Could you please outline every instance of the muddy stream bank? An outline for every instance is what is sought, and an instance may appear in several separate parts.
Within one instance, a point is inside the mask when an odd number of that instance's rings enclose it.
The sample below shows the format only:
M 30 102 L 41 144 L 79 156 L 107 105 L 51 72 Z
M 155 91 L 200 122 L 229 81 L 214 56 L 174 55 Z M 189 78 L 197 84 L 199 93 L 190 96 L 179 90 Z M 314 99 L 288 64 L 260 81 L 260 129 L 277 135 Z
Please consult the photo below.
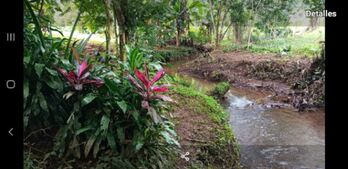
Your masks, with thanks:
M 234 133 L 237 138 L 240 148 L 242 165 L 246 168 L 257 169 L 281 168 L 288 169 L 314 169 L 325 168 L 325 116 L 324 109 L 320 108 L 307 112 L 299 112 L 289 105 L 277 106 L 271 106 L 279 104 L 267 98 L 269 94 L 261 91 L 250 90 L 243 88 L 230 87 L 232 88 L 226 93 L 225 98 L 221 103 L 230 114 L 230 123 Z M 197 78 L 193 75 L 186 74 L 181 77 L 192 82 L 193 86 L 202 91 L 210 91 L 216 84 L 206 80 Z M 184 60 L 179 62 L 174 62 L 169 65 L 169 70 L 171 74 L 175 74 L 178 68 L 186 62 Z

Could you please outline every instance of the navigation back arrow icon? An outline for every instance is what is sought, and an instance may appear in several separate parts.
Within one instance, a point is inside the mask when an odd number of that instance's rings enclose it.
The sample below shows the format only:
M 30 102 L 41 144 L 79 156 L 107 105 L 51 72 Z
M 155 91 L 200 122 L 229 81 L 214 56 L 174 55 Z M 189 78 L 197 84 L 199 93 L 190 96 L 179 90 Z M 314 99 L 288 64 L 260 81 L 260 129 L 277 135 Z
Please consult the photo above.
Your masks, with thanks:
M 12 128 L 7 132 L 12 136 L 13 136 L 12 132 L 13 128 Z

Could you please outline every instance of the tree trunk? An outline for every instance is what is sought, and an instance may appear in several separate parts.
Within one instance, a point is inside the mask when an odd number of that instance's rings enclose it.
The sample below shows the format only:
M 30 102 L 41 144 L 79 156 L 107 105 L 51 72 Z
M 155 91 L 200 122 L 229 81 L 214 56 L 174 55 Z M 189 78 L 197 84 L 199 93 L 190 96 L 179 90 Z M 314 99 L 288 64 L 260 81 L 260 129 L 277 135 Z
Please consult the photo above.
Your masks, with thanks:
M 119 30 L 118 26 L 119 28 L 118 23 L 116 17 L 116 13 L 114 8 L 113 8 L 114 24 L 115 41 L 115 52 L 118 56 L 119 52 L 119 47 L 118 49 L 119 41 L 119 35 L 118 30 Z
M 232 25 L 232 21 L 227 27 L 224 32 L 221 32 L 220 35 L 220 39 L 219 37 L 220 41 L 223 40 L 226 34 Z M 222 29 L 221 31 L 223 31 Z
M 316 29 L 318 24 L 318 17 L 310 17 L 310 29 L 311 31 Z
M 261 4 L 262 0 L 259 0 L 257 4 L 254 3 L 254 0 L 251 1 L 252 5 L 251 9 L 250 22 L 249 27 L 248 38 L 247 49 L 249 49 L 251 41 L 251 37 L 253 29 L 254 24 L 255 25 L 256 15 L 258 12 L 259 7 L 260 7 L 259 5 Z
M 221 1 L 219 1 L 219 5 L 218 7 L 216 20 L 215 31 L 215 47 L 218 47 L 219 45 L 219 40 L 220 42 L 219 35 L 219 29 L 221 17 L 221 11 L 222 5 Z
M 242 43 L 242 29 L 241 31 L 242 27 L 237 23 L 232 24 L 234 25 L 234 33 L 236 45 L 237 43 L 238 45 Z
M 124 48 L 125 43 L 124 40 L 124 36 L 125 36 L 122 30 L 122 34 L 120 31 L 119 40 L 119 49 L 120 57 L 121 61 L 125 61 Z
M 113 2 L 114 15 L 116 16 L 117 22 L 117 26 L 114 26 L 118 28 L 118 45 L 120 58 L 123 62 L 125 59 L 124 50 L 124 46 L 126 42 L 127 38 L 126 39 L 126 35 L 127 37 L 126 32 L 127 34 L 126 29 L 125 18 L 124 13 L 121 7 L 123 4 L 122 5 L 116 0 L 111 1 Z
M 216 29 L 216 23 L 215 25 L 213 10 L 214 12 L 214 2 L 215 1 L 211 0 L 209 2 L 210 11 L 209 9 L 210 13 L 212 26 L 210 27 L 215 30 L 213 30 L 211 31 L 210 32 L 211 36 L 210 37 L 210 43 L 212 41 L 212 37 L 213 31 L 217 31 L 214 29 Z
M 176 45 L 177 47 L 180 46 L 180 25 L 178 19 L 176 19 Z
M 218 47 L 219 45 L 219 26 L 216 27 L 215 32 L 215 46 Z M 218 23 L 217 21 L 217 25 L 218 25 Z
M 105 34 L 106 44 L 105 49 L 107 54 L 111 53 L 110 52 L 111 46 L 110 48 L 111 42 L 110 44 L 111 38 L 111 32 L 112 18 L 110 12 L 111 4 L 110 0 L 104 0 L 105 12 L 107 18 L 106 23 L 106 27 Z
M 253 23 L 249 25 L 248 39 L 247 46 L 247 48 L 248 50 L 251 44 L 251 37 L 253 29 L 253 27 L 254 23 L 252 22 Z
M 110 35 L 111 37 L 110 32 L 109 30 L 106 30 L 104 31 L 105 37 L 106 42 L 105 40 L 106 44 L 105 45 L 105 50 L 106 54 L 109 54 L 110 52 L 110 38 L 111 40 Z

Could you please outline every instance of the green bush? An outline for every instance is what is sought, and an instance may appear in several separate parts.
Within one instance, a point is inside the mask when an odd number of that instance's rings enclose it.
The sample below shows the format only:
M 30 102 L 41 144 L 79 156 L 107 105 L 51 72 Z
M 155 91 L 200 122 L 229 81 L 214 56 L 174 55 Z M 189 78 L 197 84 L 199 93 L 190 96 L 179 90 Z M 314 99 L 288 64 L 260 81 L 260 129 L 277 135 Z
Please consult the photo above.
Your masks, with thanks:
M 211 93 L 211 95 L 215 97 L 216 98 L 222 98 L 230 88 L 230 84 L 227 82 L 222 82 L 218 83 Z
M 207 43 L 209 40 L 209 36 L 207 36 L 205 32 L 203 31 L 205 30 L 200 29 L 199 30 L 195 30 L 191 31 L 188 32 L 188 37 L 192 39 L 195 44 L 202 44 L 200 45 Z

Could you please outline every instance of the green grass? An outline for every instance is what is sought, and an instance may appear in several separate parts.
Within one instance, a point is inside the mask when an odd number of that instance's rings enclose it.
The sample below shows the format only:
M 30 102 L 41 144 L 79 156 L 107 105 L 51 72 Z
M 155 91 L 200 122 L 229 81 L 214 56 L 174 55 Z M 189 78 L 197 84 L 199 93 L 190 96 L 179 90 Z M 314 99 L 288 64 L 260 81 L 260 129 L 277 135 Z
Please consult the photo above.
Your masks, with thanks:
M 185 97 L 188 97 L 193 99 L 193 101 L 198 101 L 199 105 L 196 107 L 197 112 L 205 113 L 214 121 L 218 123 L 223 123 L 221 122 L 227 121 L 226 120 L 228 116 L 227 114 L 219 103 L 212 97 L 198 91 L 191 87 L 181 86 L 182 85 L 175 87 L 175 92 Z M 197 104 L 193 104 L 196 105 L 197 105 Z
M 263 39 L 261 38 L 253 44 L 250 47 L 249 51 L 257 53 L 274 53 L 278 54 L 287 49 L 291 50 L 286 55 L 295 55 L 306 56 L 310 57 L 314 56 L 320 52 L 320 46 L 319 42 L 324 41 L 325 33 L 324 27 L 322 27 L 310 32 L 306 32 L 300 35 L 295 35 L 283 38 L 269 39 Z M 230 41 L 225 40 L 220 43 L 224 52 L 228 52 L 233 51 L 238 49 L 242 49 L 246 47 L 246 45 L 236 45 Z
M 191 86 L 185 86 L 178 84 L 174 89 L 173 93 L 178 94 L 180 99 L 178 107 L 190 106 L 189 110 L 198 113 L 203 113 L 207 114 L 212 123 L 215 127 L 212 129 L 216 139 L 208 141 L 211 143 L 202 145 L 196 150 L 200 150 L 199 156 L 202 161 L 203 159 L 206 168 L 223 168 L 230 167 L 238 169 L 240 168 L 240 163 L 239 146 L 234 135 L 231 127 L 228 122 L 229 115 L 219 103 L 214 98 L 196 90 L 196 89 Z M 190 168 L 196 168 L 198 167 L 192 166 Z

